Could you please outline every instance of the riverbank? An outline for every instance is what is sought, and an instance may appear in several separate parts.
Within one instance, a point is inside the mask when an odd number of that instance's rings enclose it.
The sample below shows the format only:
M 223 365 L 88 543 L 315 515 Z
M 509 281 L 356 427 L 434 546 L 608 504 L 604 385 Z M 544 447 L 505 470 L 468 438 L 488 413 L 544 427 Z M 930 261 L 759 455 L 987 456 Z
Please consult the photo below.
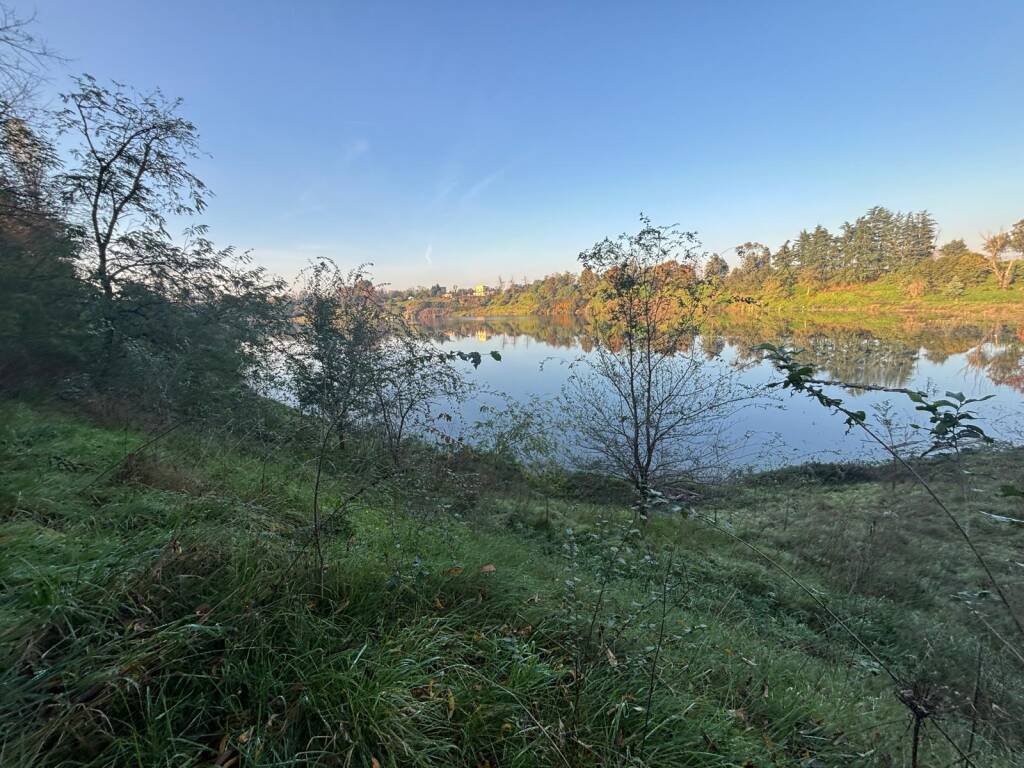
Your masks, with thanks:
M 1000 625 L 997 610 L 984 608 L 985 578 L 921 489 L 880 469 L 792 469 L 716 490 L 696 510 L 726 532 L 678 515 L 659 516 L 646 526 L 639 549 L 624 548 L 621 566 L 607 555 L 631 514 L 612 488 L 592 494 L 565 479 L 533 477 L 504 462 L 463 454 L 438 455 L 400 483 L 367 484 L 367 470 L 338 455 L 320 491 L 323 508 L 337 511 L 326 523 L 321 573 L 309 541 L 315 464 L 295 445 L 284 451 L 247 439 L 185 427 L 138 451 L 151 436 L 61 407 L 2 402 L 0 412 L 2 640 L 0 733 L 5 765 L 288 765 L 329 760 L 364 766 L 613 765 L 624 755 L 638 765 L 887 765 L 906 761 L 906 713 L 877 661 L 933 691 L 947 728 L 965 743 L 971 715 L 977 719 L 977 764 L 1010 766 L 1021 757 L 1022 672 L 978 625 L 973 609 Z M 1007 451 L 970 459 L 973 501 L 963 513 L 976 543 L 1022 598 L 1015 566 L 1024 530 L 982 513 L 1021 517 L 1018 504 L 995 493 L 1003 478 L 1020 476 L 1021 454 Z M 747 538 L 810 586 L 878 655 L 873 659 L 805 593 L 733 537 Z M 960 495 L 948 466 L 933 461 L 921 467 L 944 498 Z M 976 714 L 970 702 L 979 637 L 985 648 L 984 704 Z M 933 733 L 921 744 L 929 764 L 951 764 L 957 755 Z
M 1024 290 L 1017 288 L 1003 290 L 988 284 L 967 288 L 954 294 L 938 292 L 911 299 L 903 287 L 888 281 L 858 286 L 829 288 L 818 291 L 798 290 L 791 296 L 756 296 L 758 311 L 767 311 L 777 315 L 794 317 L 806 314 L 820 316 L 831 314 L 839 316 L 854 314 L 863 315 L 889 314 L 896 316 L 939 317 L 955 319 L 1024 319 Z
M 864 318 L 879 316 L 966 320 L 1024 320 L 1024 291 L 1019 287 L 1004 290 L 988 283 L 953 292 L 935 292 L 915 298 L 909 297 L 905 287 L 889 280 L 864 285 L 833 287 L 813 291 L 800 287 L 791 295 L 770 294 L 733 297 L 745 299 L 723 304 L 720 315 L 767 313 L 773 316 L 792 319 L 813 318 L 823 321 L 831 318 L 848 320 L 852 316 Z M 409 317 L 433 317 L 488 318 L 536 316 L 557 319 L 584 319 L 589 310 L 586 304 L 547 306 L 532 295 L 524 295 L 509 303 L 485 297 L 461 297 L 451 300 L 405 300 L 398 303 Z

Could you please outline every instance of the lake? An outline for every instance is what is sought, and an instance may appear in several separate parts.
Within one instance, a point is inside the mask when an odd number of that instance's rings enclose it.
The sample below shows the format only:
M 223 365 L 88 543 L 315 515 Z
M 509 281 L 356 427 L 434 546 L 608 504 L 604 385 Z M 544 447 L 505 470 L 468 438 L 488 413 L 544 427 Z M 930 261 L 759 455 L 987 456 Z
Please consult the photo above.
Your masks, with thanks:
M 917 389 L 942 394 L 951 390 L 972 397 L 993 396 L 991 400 L 971 408 L 983 418 L 979 423 L 991 435 L 1017 443 L 1024 441 L 1024 326 L 997 321 L 970 323 L 905 316 L 868 319 L 862 322 L 825 323 L 750 315 L 730 319 L 695 341 L 714 366 L 729 366 L 745 384 L 765 384 L 780 377 L 754 348 L 765 341 L 805 349 L 801 358 L 815 367 L 820 377 L 864 384 Z M 565 318 L 526 317 L 522 318 L 443 318 L 424 327 L 444 348 L 481 352 L 485 361 L 470 376 L 480 391 L 461 409 L 462 428 L 479 418 L 482 405 L 495 406 L 507 397 L 523 403 L 535 398 L 547 403 L 559 393 L 569 373 L 567 364 L 592 350 L 584 325 Z M 881 457 L 881 449 L 867 441 L 859 429 L 848 433 L 843 419 L 803 396 L 785 392 L 758 400 L 727 426 L 734 467 L 769 468 L 814 460 L 831 461 Z M 898 443 L 915 438 L 909 424 L 927 422 L 905 395 L 834 389 L 847 406 L 866 412 L 875 425 Z M 503 356 L 499 363 L 486 357 L 492 349 Z M 890 408 L 887 419 L 879 413 Z

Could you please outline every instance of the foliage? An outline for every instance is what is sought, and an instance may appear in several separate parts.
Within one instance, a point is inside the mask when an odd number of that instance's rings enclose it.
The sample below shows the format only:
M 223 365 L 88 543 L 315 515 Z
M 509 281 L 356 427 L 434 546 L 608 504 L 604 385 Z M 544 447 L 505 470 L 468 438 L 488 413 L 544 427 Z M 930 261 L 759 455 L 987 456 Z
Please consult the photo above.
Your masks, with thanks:
M 331 426 L 343 440 L 361 412 L 365 410 L 370 400 L 374 361 L 387 337 L 389 325 L 393 319 L 375 299 L 373 286 L 361 267 L 344 274 L 332 262 L 322 260 L 307 268 L 296 307 L 298 321 L 287 356 L 288 371 L 299 406 L 313 412 Z
M 1024 259 L 1024 219 L 1020 219 L 1009 232 L 1002 231 L 986 238 L 984 244 L 984 249 L 988 257 L 988 265 L 997 281 L 1000 288 L 1007 289 L 1014 281 L 1016 267 L 1018 259 Z
M 455 402 L 465 386 L 452 361 L 461 358 L 477 366 L 482 362 L 479 353 L 443 352 L 400 316 L 389 309 L 363 266 L 344 273 L 332 262 L 322 259 L 307 269 L 295 308 L 296 322 L 285 353 L 290 388 L 300 408 L 317 416 L 325 433 L 334 433 L 342 445 L 356 428 L 379 430 L 393 459 L 399 460 L 403 440 L 414 425 L 427 429 L 432 407 L 442 401 Z
M 1024 253 L 1024 220 L 989 242 L 998 247 L 996 256 L 973 253 L 961 239 L 936 247 L 937 224 L 928 212 L 900 213 L 876 205 L 853 222 L 845 222 L 836 234 L 819 225 L 782 244 L 774 252 L 764 244 L 750 241 L 734 247 L 738 263 L 733 270 L 720 254 L 712 254 L 699 270 L 708 283 L 720 283 L 732 295 L 731 307 L 741 306 L 740 299 L 755 299 L 767 305 L 795 309 L 825 306 L 850 310 L 877 304 L 898 307 L 914 301 L 941 311 L 960 302 L 983 304 L 1024 303 L 1011 289 L 1015 261 Z M 530 282 L 503 281 L 478 296 L 473 290 L 440 286 L 388 292 L 388 299 L 422 319 L 438 314 L 499 317 L 532 315 L 598 317 L 607 311 L 608 284 L 585 265 L 579 274 L 558 273 Z
M 75 165 L 62 173 L 61 182 L 67 202 L 76 210 L 86 232 L 81 256 L 87 260 L 87 271 L 110 302 L 122 283 L 138 283 L 173 288 L 214 267 L 213 252 L 171 247 L 166 229 L 168 216 L 188 216 L 203 212 L 208 192 L 204 183 L 189 168 L 189 163 L 199 156 L 197 128 L 177 113 L 182 101 L 167 99 L 159 90 L 143 95 L 116 84 L 109 88 L 99 85 L 93 77 L 85 76 L 76 79 L 77 90 L 63 96 L 66 107 L 56 115 L 57 130 L 75 139 L 70 155 Z
M 721 434 L 724 423 L 756 394 L 740 386 L 730 374 L 710 365 L 693 345 L 693 334 L 713 296 L 714 284 L 696 277 L 697 240 L 694 234 L 655 226 L 642 217 L 639 233 L 602 241 L 580 255 L 580 261 L 600 279 L 602 310 L 593 327 L 594 348 L 591 354 L 575 362 L 560 401 L 579 449 L 599 468 L 628 480 L 643 499 L 659 483 L 682 483 L 721 469 L 723 448 Z
M 92 344 L 89 331 L 82 321 L 93 298 L 91 290 L 77 279 L 72 259 L 74 244 L 59 222 L 50 217 L 0 217 L 0 307 L 0 386 L 13 387 L 41 382 L 51 382 L 80 369 Z
M 274 337 L 283 327 L 281 284 L 230 248 L 216 248 L 202 224 L 190 226 L 176 243 L 166 231 L 167 218 L 202 211 L 207 189 L 187 166 L 198 154 L 195 126 L 176 114 L 180 103 L 156 93 L 142 96 L 122 86 L 103 87 L 90 77 L 77 79 L 78 89 L 65 97 L 66 108 L 51 118 L 55 129 L 64 133 L 72 167 L 61 169 L 61 158 L 44 134 L 34 132 L 20 118 L 7 118 L 0 153 L 0 195 L 7 204 L 0 209 L 0 235 L 4 243 L 4 309 L 5 379 L 13 372 L 62 378 L 81 393 L 96 388 L 130 394 L 165 419 L 173 413 L 208 416 L 228 413 L 253 389 Z
M 488 454 L 528 467 L 537 469 L 551 466 L 558 458 L 557 441 L 552 433 L 551 414 L 551 404 L 536 397 L 524 402 L 503 394 L 495 404 L 483 403 L 480 407 L 480 416 L 469 429 L 469 442 Z
M 751 480 L 788 493 L 787 510 L 802 517 L 801 536 L 781 536 L 753 514 L 778 501 L 740 486 L 720 486 L 712 499 L 714 534 L 681 514 L 696 482 L 716 468 L 724 425 L 754 394 L 705 365 L 720 347 L 694 345 L 694 335 L 725 286 L 789 300 L 806 287 L 865 281 L 884 290 L 970 285 L 977 257 L 956 244 L 931 263 L 935 228 L 930 216 L 873 209 L 834 237 L 821 227 L 774 252 L 756 242 L 738 246 L 739 270 L 714 256 L 701 271 L 696 236 L 642 220 L 640 232 L 601 242 L 581 255 L 582 271 L 488 290 L 423 289 L 425 307 L 585 314 L 595 327 L 593 357 L 576 365 L 562 403 L 581 447 L 634 486 L 637 504 L 622 503 L 622 481 L 558 468 L 539 412 L 523 405 L 482 414 L 483 446 L 471 450 L 435 426 L 437 401 L 456 402 L 466 388 L 457 361 L 481 365 L 480 352 L 443 351 L 403 316 L 361 267 L 346 273 L 327 260 L 312 265 L 297 296 L 230 248 L 217 248 L 200 222 L 173 238 L 169 223 L 202 213 L 210 193 L 191 167 L 200 154 L 197 128 L 180 113 L 180 101 L 83 76 L 44 129 L 26 119 L 33 64 L 47 55 L 17 18 L 0 12 L 0 355 L 0 471 L 0 543 L 0 754 L 5 765 L 534 765 L 803 765 L 916 763 L 920 746 L 930 764 L 1017 764 L 1024 732 L 1006 713 L 1021 711 L 1021 652 L 1004 638 L 1011 623 L 984 605 L 992 587 L 1012 620 L 1020 594 L 1001 568 L 1020 544 L 1010 516 L 991 513 L 969 533 L 921 473 L 939 465 L 912 460 L 890 439 L 892 454 L 949 517 L 976 557 L 967 565 L 950 556 L 947 533 L 914 521 L 930 559 L 914 563 L 944 595 L 916 583 L 883 584 L 884 562 L 911 557 L 895 528 L 853 497 L 842 517 L 869 524 L 862 542 L 803 507 L 830 503 L 821 471 L 788 488 L 783 474 Z M 988 443 L 961 393 L 937 401 L 907 390 L 924 416 L 935 463 L 954 455 L 961 484 L 975 457 L 964 449 Z M 850 426 L 869 430 L 865 413 L 851 410 L 784 347 L 766 348 L 791 387 L 844 414 Z M 990 265 L 1004 290 L 1013 280 L 1005 255 L 1024 250 L 1024 221 L 989 244 Z M 845 493 L 859 493 L 878 468 L 843 469 Z M 1019 490 L 1004 482 L 992 508 L 1005 511 Z M 901 705 L 913 716 L 912 752 L 901 734 Z M 777 567 L 787 578 L 773 578 L 746 549 Z M 882 670 L 900 685 L 893 698 L 877 676 Z M 880 530 L 888 534 L 889 561 L 878 555 Z M 991 679 L 981 680 L 982 642 Z
M 1 403 L 0 465 L 8 483 L 0 499 L 0 532 L 10 555 L 0 568 L 0 742 L 10 766 L 178 764 L 239 760 L 252 765 L 297 765 L 338 756 L 366 766 L 593 765 L 717 765 L 898 764 L 907 760 L 906 720 L 871 662 L 794 588 L 752 562 L 743 549 L 678 517 L 659 517 L 616 554 L 601 545 L 632 520 L 625 508 L 555 500 L 517 504 L 510 492 L 481 495 L 475 525 L 427 510 L 431 497 L 418 495 L 418 514 L 389 525 L 390 490 L 375 491 L 355 505 L 352 534 L 329 536 L 325 597 L 318 596 L 319 575 L 293 549 L 311 491 L 309 453 L 299 446 L 275 452 L 269 463 L 227 435 L 181 430 L 143 453 L 132 472 L 112 472 L 83 493 L 79 489 L 146 436 L 102 427 L 54 409 Z M 943 722 L 964 740 L 972 711 L 962 692 L 973 687 L 974 646 L 969 608 L 954 596 L 965 573 L 950 568 L 950 541 L 929 522 L 924 499 L 872 483 L 800 485 L 791 527 L 782 525 L 782 508 L 796 487 L 756 479 L 714 502 L 718 515 L 783 557 L 844 613 L 906 677 L 936 681 Z M 1020 724 L 1004 714 L 1020 707 L 1020 668 L 994 646 L 987 651 L 976 760 L 978 765 L 1011 766 L 1020 758 Z M 984 547 L 1009 554 L 1020 535 L 991 521 L 977 526 Z M 957 756 L 936 733 L 922 743 L 927 764 L 952 764 Z M 859 536 L 888 498 L 893 509 L 872 551 Z M 330 477 L 323 490 L 329 500 L 344 498 L 360 480 L 343 474 Z M 937 639 L 928 655 L 915 654 L 920 635 Z M 592 632 L 593 605 L 602 583 L 607 583 Z M 914 546 L 898 531 L 913 524 Z M 922 581 L 901 578 L 904 571 L 918 571 Z M 398 580 L 391 568 L 405 550 Z
M 708 258 L 703 271 L 704 277 L 714 279 L 723 279 L 728 276 L 730 269 L 728 262 L 718 254 L 713 254 Z

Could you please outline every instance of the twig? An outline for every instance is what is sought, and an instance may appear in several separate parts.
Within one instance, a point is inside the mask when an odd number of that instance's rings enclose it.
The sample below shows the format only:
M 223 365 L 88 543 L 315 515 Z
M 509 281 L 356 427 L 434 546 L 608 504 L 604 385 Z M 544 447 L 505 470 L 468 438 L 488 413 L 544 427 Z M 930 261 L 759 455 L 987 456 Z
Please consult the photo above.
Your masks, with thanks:
M 643 760 L 648 733 L 651 709 L 657 674 L 657 667 L 664 641 L 668 602 L 668 582 L 674 562 L 675 551 L 672 552 L 663 579 L 661 601 L 661 612 L 659 633 L 652 662 L 645 707 L 645 714 L 642 737 L 638 752 L 638 757 Z
M 972 698 L 972 714 L 969 741 L 967 747 L 967 754 L 973 752 L 976 735 L 976 730 L 978 714 L 978 705 L 981 687 L 982 665 L 982 646 L 979 640 L 977 651 L 977 658 L 975 688 Z M 966 758 L 964 764 L 967 765 Z

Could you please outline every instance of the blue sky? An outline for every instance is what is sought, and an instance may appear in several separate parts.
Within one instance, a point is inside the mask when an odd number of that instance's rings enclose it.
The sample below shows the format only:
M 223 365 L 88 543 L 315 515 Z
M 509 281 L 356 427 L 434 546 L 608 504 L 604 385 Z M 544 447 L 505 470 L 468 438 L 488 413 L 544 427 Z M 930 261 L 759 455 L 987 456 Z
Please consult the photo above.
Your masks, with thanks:
M 205 216 L 217 241 L 252 249 L 255 260 L 290 278 L 313 256 L 330 255 L 343 265 L 373 261 L 377 277 L 398 286 L 519 279 L 576 267 L 575 254 L 605 235 L 635 228 L 638 213 L 698 231 L 708 250 L 722 250 L 751 238 L 775 246 L 804 227 L 835 226 L 872 205 L 929 210 L 939 219 L 942 238 L 978 238 L 1024 216 L 1024 2 L 871 2 L 469 3 L 218 2 L 111 0 L 13 0 L 19 12 L 37 11 L 38 33 L 72 61 L 53 77 L 53 93 L 67 86 L 66 72 L 84 72 L 182 96 L 211 156 L 197 168 L 217 194 Z

